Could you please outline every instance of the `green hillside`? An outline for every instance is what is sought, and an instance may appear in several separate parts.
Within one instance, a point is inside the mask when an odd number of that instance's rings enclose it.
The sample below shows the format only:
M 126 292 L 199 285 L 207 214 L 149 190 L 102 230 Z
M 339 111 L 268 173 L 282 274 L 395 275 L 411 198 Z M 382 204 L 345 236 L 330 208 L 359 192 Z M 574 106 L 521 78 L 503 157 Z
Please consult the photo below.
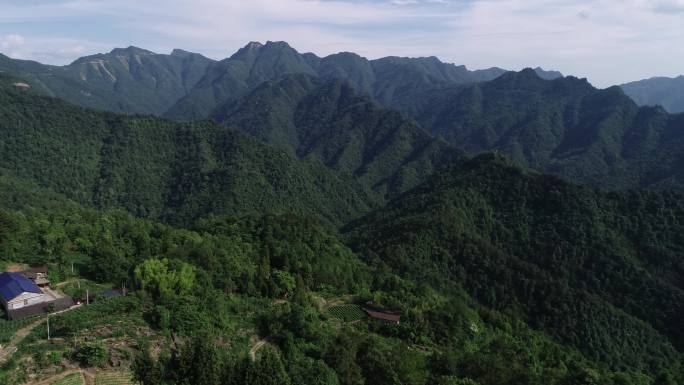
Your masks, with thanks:
M 71 367 L 91 371 L 130 369 L 144 385 L 195 383 L 211 384 L 402 384 L 559 385 L 574 384 L 676 384 L 682 378 L 676 352 L 651 330 L 649 346 L 627 341 L 641 355 L 651 355 L 645 363 L 633 364 L 628 357 L 613 356 L 615 370 L 609 370 L 603 356 L 596 360 L 527 327 L 520 317 L 485 308 L 447 280 L 443 284 L 397 276 L 382 263 L 367 262 L 316 221 L 291 215 L 232 218 L 215 216 L 199 221 L 190 231 L 132 217 L 129 213 L 73 208 L 43 212 L 0 210 L 0 258 L 50 265 L 53 282 L 90 279 L 117 287 L 124 283 L 134 291 L 124 297 L 102 299 L 76 310 L 51 317 L 52 342 L 45 344 L 45 323 L 34 329 L 0 370 L 0 381 L 19 384 L 28 374 L 42 376 Z M 331 296 L 361 303 L 372 299 L 376 305 L 402 310 L 402 324 L 384 326 L 365 319 L 347 323 L 329 315 L 325 308 L 341 299 L 324 300 Z M 78 275 L 74 276 L 69 266 L 75 261 Z M 110 363 L 115 356 L 120 368 Z
M 320 216 L 330 223 L 339 224 L 376 205 L 375 196 L 353 180 L 337 174 L 314 162 L 301 162 L 282 151 L 272 149 L 244 135 L 208 122 L 180 124 L 152 117 L 115 115 L 75 107 L 56 99 L 36 95 L 30 90 L 19 89 L 9 84 L 0 89 L 0 168 L 13 177 L 37 184 L 80 203 L 100 208 L 122 208 L 140 217 L 156 218 L 173 223 L 188 223 L 206 214 L 228 212 L 235 213 L 292 211 L 308 215 Z
M 459 156 L 460 152 L 442 141 L 433 139 L 417 125 L 405 119 L 398 113 L 378 107 L 366 96 L 360 94 L 347 84 L 338 80 L 324 81 L 308 75 L 291 75 L 278 82 L 266 82 L 238 102 L 226 104 L 217 110 L 213 118 L 225 125 L 247 133 L 267 143 L 287 150 L 300 158 L 322 163 L 340 173 L 354 178 L 364 185 L 386 196 L 393 196 L 414 186 L 447 161 Z
M 674 193 L 604 193 L 566 183 L 555 177 L 526 172 L 499 155 L 481 155 L 437 174 L 427 182 L 376 212 L 347 226 L 346 231 L 355 250 L 384 264 L 407 279 L 431 283 L 446 290 L 465 290 L 483 305 L 519 317 L 535 329 L 543 331 L 565 345 L 577 347 L 585 356 L 616 369 L 628 367 L 638 371 L 681 370 L 684 336 L 679 326 L 684 316 L 684 267 L 681 262 L 684 209 L 682 195 Z
M 679 188 L 683 184 L 681 162 L 684 155 L 683 139 L 684 115 L 670 115 L 661 108 L 653 107 L 640 108 L 617 87 L 600 90 L 595 89 L 586 80 L 568 77 L 549 81 L 539 78 L 533 70 L 528 69 L 518 73 L 507 73 L 494 81 L 428 92 L 414 105 L 403 110 L 413 117 L 427 130 L 471 154 L 492 150 L 503 151 L 520 163 L 540 171 L 558 175 L 575 182 L 610 189 L 624 189 L 644 187 Z

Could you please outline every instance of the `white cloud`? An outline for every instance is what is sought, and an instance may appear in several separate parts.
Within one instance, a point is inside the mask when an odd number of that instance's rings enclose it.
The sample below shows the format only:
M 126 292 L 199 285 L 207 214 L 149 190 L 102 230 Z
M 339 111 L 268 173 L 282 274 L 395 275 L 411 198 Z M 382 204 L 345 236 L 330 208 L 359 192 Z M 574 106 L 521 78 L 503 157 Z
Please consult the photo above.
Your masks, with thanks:
M 12 49 L 24 45 L 25 41 L 24 37 L 14 34 L 4 36 L 0 37 L 0 47 L 3 49 Z
M 7 34 L 9 35 L 0 36 L 0 49 L 8 55 L 12 57 L 23 58 L 21 51 L 22 46 L 25 44 L 25 40 L 23 36 L 15 34 Z

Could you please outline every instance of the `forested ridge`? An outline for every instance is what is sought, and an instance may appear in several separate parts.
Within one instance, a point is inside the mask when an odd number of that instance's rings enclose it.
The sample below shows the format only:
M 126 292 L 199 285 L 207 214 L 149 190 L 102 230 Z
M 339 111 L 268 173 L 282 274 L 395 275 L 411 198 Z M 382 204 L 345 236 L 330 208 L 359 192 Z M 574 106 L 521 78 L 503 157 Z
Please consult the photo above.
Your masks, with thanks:
M 267 211 L 280 212 L 284 210 L 319 216 L 331 223 L 338 224 L 376 205 L 379 200 L 368 190 L 349 178 L 332 172 L 314 162 L 304 163 L 285 153 L 271 148 L 235 131 L 223 128 L 210 122 L 176 123 L 148 116 L 123 116 L 75 107 L 59 100 L 12 87 L 9 79 L 0 90 L 0 127 L 0 167 L 9 175 L 39 184 L 80 203 L 99 208 L 123 208 L 141 217 L 154 218 L 177 224 L 187 224 L 211 212 L 253 213 Z
M 434 171 L 451 160 L 462 156 L 460 151 L 441 140 L 436 140 L 413 122 L 404 118 L 397 112 L 379 107 L 367 96 L 358 92 L 350 85 L 339 80 L 324 81 L 309 75 L 289 75 L 276 82 L 266 82 L 237 102 L 228 103 L 215 111 L 214 119 L 224 125 L 246 133 L 303 159 L 319 161 L 336 172 L 352 176 L 361 183 L 385 197 L 392 197 L 415 186 Z
M 682 341 L 680 325 L 684 316 L 681 222 L 684 217 L 681 194 L 638 192 L 608 194 L 568 184 L 555 177 L 529 174 L 499 155 L 483 155 L 435 175 L 432 179 L 379 211 L 349 225 L 346 230 L 356 251 L 382 261 L 403 275 L 445 287 L 462 287 L 484 305 L 522 317 L 530 324 L 581 350 L 590 357 L 615 365 L 657 366 L 680 365 Z
M 530 68 L 517 73 L 508 73 L 490 82 L 467 85 L 429 91 L 416 103 L 405 108 L 408 115 L 414 117 L 426 130 L 471 154 L 494 150 L 502 151 L 523 165 L 544 172 L 557 175 L 574 182 L 614 190 L 641 188 L 682 188 L 681 161 L 684 154 L 682 143 L 684 116 L 668 114 L 662 107 L 639 107 L 617 87 L 598 90 L 584 79 L 568 77 L 551 80 L 542 79 Z
M 256 71 L 237 97 L 211 109 L 214 120 L 179 122 L 143 115 L 122 115 L 79 107 L 46 95 L 44 88 L 15 86 L 23 79 L 0 74 L 0 261 L 5 267 L 49 265 L 51 282 L 76 298 L 95 292 L 95 303 L 51 318 L 52 342 L 44 341 L 45 325 L 35 328 L 0 367 L 0 383 L 22 383 L 70 368 L 127 372 L 143 384 L 289 384 L 590 385 L 668 385 L 684 383 L 684 231 L 684 197 L 681 192 L 662 190 L 604 192 L 525 168 L 499 151 L 470 157 L 400 114 L 377 105 L 377 95 L 368 96 L 347 82 L 297 72 L 277 77 Z M 544 80 L 525 70 L 498 79 L 511 87 L 498 102 L 508 107 L 492 126 L 500 127 L 512 115 L 539 112 L 539 86 L 561 110 L 577 102 L 565 92 L 570 88 L 591 99 L 602 95 L 637 115 L 654 111 L 653 140 L 678 139 L 677 118 L 654 109 L 635 109 L 614 90 L 598 92 L 579 79 Z M 361 310 L 366 305 L 401 313 L 399 324 L 377 322 Z M 285 66 L 262 65 L 265 70 L 291 65 L 280 45 L 271 45 L 271 54 Z M 530 89 L 530 109 L 513 108 L 521 87 Z M 240 55 L 246 61 L 259 61 L 262 47 L 249 45 Z M 489 86 L 483 83 L 429 93 L 476 92 Z M 323 62 L 303 54 L 295 61 L 320 70 Z M 105 289 L 126 287 L 128 295 L 106 298 Z M 3 320 L 0 337 L 21 325 Z M 677 160 L 676 148 L 659 152 Z

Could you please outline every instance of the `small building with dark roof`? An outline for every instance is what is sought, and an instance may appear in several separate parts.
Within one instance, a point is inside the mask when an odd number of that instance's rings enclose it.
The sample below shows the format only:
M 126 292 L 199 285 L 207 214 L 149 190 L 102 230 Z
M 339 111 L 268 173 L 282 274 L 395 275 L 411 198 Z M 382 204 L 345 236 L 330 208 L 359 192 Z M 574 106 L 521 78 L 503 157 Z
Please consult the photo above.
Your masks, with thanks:
M 102 297 L 105 298 L 112 298 L 122 296 L 124 295 L 124 292 L 122 290 L 118 289 L 110 289 L 103 292 L 102 293 Z
M 49 286 L 48 274 L 48 270 L 47 266 L 41 266 L 37 267 L 33 267 L 26 270 L 21 273 L 34 282 L 37 286 L 41 287 L 45 287 Z
M 378 322 L 385 324 L 392 324 L 396 325 L 400 324 L 401 313 L 397 311 L 385 310 L 370 306 L 364 306 L 363 309 L 370 318 Z
M 5 272 L 0 275 L 0 301 L 8 314 L 14 310 L 47 302 L 53 299 L 44 293 L 35 283 L 22 274 L 13 272 Z

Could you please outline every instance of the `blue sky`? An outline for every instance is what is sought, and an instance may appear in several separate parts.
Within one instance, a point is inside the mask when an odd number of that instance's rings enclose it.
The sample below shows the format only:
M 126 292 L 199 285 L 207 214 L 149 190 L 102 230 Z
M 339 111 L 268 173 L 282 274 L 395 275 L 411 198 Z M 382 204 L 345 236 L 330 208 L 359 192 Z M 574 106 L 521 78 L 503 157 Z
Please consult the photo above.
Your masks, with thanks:
M 16 58 L 31 59 L 51 64 L 65 64 L 81 56 L 133 45 L 164 53 L 176 48 L 202 53 L 216 59 L 224 58 L 250 41 L 284 40 L 301 52 L 313 52 L 321 56 L 341 51 L 353 51 L 370 58 L 392 55 L 405 56 L 436 56 L 444 61 L 467 65 L 471 69 L 496 66 L 515 70 L 539 66 L 586 78 L 599 87 L 654 76 L 674 76 L 684 73 L 684 0 L 332 0 L 0 0 L 0 52 Z

